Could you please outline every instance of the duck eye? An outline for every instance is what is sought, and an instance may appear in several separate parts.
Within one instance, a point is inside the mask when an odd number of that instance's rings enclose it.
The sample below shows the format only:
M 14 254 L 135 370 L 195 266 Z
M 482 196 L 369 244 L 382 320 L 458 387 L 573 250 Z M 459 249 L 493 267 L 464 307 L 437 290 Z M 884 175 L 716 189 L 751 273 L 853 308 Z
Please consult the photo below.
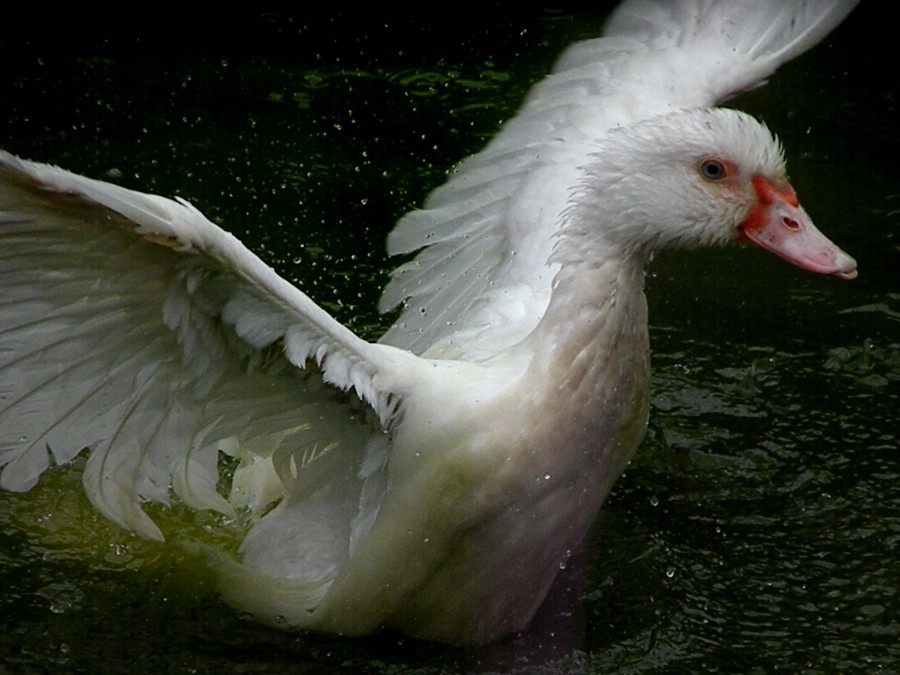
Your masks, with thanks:
M 707 181 L 716 182 L 723 180 L 727 177 L 727 171 L 725 166 L 721 161 L 713 159 L 706 159 L 701 162 L 699 166 L 699 171 L 702 177 Z

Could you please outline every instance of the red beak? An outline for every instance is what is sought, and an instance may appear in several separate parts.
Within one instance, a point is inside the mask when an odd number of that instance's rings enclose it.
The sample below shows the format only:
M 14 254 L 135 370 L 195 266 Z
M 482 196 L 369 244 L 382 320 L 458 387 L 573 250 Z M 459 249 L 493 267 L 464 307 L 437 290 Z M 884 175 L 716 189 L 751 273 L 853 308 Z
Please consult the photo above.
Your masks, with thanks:
M 787 184 L 777 185 L 766 178 L 756 176 L 751 180 L 758 197 L 758 204 L 743 223 L 739 227 L 742 237 L 800 267 L 813 272 L 832 275 L 847 280 L 857 277 L 856 262 L 820 232 L 799 204 L 792 188 Z

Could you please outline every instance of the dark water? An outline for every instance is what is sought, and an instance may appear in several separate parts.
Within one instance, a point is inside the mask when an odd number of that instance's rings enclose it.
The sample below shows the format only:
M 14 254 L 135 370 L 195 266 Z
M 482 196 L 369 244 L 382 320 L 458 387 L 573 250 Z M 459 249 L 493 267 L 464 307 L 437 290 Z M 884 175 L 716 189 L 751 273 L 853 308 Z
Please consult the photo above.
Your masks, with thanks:
M 860 262 L 860 278 L 848 284 L 807 274 L 753 249 L 669 254 L 654 261 L 649 281 L 654 365 L 653 420 L 643 449 L 611 496 L 578 561 L 568 567 L 535 631 L 492 649 L 469 653 L 387 634 L 358 640 L 277 632 L 243 620 L 217 600 L 200 562 L 173 543 L 163 546 L 140 541 L 99 519 L 81 494 L 77 471 L 56 471 L 29 495 L 0 494 L 0 671 L 21 672 L 421 672 L 504 671 L 545 666 L 548 672 L 896 672 L 900 670 L 900 462 L 897 416 L 900 399 L 900 124 L 897 76 L 883 74 L 895 57 L 884 18 L 869 3 L 815 51 L 784 68 L 770 84 L 735 103 L 765 120 L 784 140 L 795 187 L 818 225 Z M 393 221 L 441 183 L 452 164 L 483 145 L 567 43 L 594 34 L 602 16 L 550 11 L 503 13 L 495 9 L 482 16 L 428 20 L 416 15 L 324 18 L 255 13 L 185 22 L 153 19 L 126 34 L 92 26 L 76 15 L 19 27 L 8 23 L 0 34 L 0 146 L 18 154 L 147 191 L 184 196 L 245 241 L 353 329 L 373 338 L 391 322 L 373 309 L 389 268 L 382 245 Z M 201 537 L 229 538 L 217 516 L 185 514 L 177 507 L 159 517 Z

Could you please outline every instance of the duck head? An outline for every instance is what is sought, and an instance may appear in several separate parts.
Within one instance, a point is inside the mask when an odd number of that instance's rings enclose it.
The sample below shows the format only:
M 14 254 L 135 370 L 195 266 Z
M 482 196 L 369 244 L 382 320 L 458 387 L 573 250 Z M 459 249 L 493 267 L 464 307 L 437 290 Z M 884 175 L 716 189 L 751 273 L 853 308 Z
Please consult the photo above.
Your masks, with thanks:
M 855 261 L 822 234 L 802 207 L 788 180 L 781 144 L 762 123 L 746 114 L 728 109 L 699 109 L 677 111 L 613 130 L 585 168 L 585 178 L 573 194 L 569 223 L 561 232 L 575 246 L 565 246 L 557 259 L 560 263 L 580 249 L 589 238 L 604 247 L 625 254 L 641 253 L 645 256 L 660 248 L 716 245 L 736 241 L 748 241 L 804 269 L 849 280 L 857 275 Z

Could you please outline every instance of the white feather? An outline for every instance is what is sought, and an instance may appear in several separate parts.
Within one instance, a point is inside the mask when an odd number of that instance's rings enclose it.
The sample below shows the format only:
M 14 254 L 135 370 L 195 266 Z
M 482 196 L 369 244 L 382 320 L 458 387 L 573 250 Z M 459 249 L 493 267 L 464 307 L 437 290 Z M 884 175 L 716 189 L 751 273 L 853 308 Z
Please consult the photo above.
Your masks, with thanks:
M 362 341 L 188 203 L 135 192 L 0 153 L 0 486 L 29 490 L 53 461 L 62 465 L 89 448 L 83 479 L 88 496 L 106 517 L 148 538 L 164 536 L 142 508 L 143 501 L 168 503 L 172 492 L 187 505 L 221 511 L 278 504 L 257 521 L 241 547 L 242 562 L 210 550 L 225 598 L 264 621 L 357 635 L 388 625 L 420 636 L 463 644 L 489 642 L 528 625 L 568 553 L 580 540 L 643 437 L 649 408 L 649 355 L 642 266 L 659 247 L 709 245 L 733 240 L 760 201 L 750 177 L 761 177 L 788 195 L 780 147 L 766 128 L 739 112 L 710 109 L 718 100 L 758 84 L 782 63 L 815 43 L 853 7 L 853 2 L 628 1 L 611 20 L 606 37 L 574 46 L 487 149 L 462 163 L 452 179 L 398 225 L 388 242 L 392 252 L 422 251 L 397 271 L 381 300 L 384 308 L 404 303 L 404 313 L 379 345 Z M 760 236 L 761 245 L 812 269 L 851 278 L 856 264 L 817 232 L 802 209 L 785 197 L 783 224 L 808 227 L 817 258 L 811 261 Z M 724 183 L 699 174 L 697 162 L 711 156 L 736 169 Z M 227 497 L 218 491 L 220 452 L 239 459 Z
M 384 293 L 381 308 L 388 309 L 403 303 L 404 313 L 381 341 L 429 355 L 457 358 L 483 358 L 516 342 L 532 331 L 547 305 L 556 268 L 546 265 L 581 168 L 610 130 L 681 108 L 708 108 L 736 94 L 759 85 L 781 65 L 817 43 L 856 6 L 853 0 L 673 0 L 640 0 L 623 3 L 610 20 L 604 37 L 575 44 L 561 57 L 553 72 L 533 89 L 522 109 L 479 154 L 462 162 L 448 182 L 432 194 L 422 209 L 405 216 L 390 235 L 389 250 L 393 255 L 423 249 L 413 261 L 399 268 Z M 442 274 L 447 261 L 464 248 L 484 252 L 468 275 Z M 507 296 L 501 289 L 520 289 L 523 282 L 534 299 L 528 313 L 507 309 L 504 304 L 518 302 L 520 291 Z M 503 340 L 484 327 L 494 325 L 497 316 L 518 316 L 518 321 L 504 323 L 506 336 Z M 449 322 L 443 308 L 450 308 L 455 321 Z
M 295 412 L 313 397 L 289 370 L 282 377 L 267 377 L 258 352 L 282 340 L 291 364 L 301 367 L 315 354 L 327 381 L 343 389 L 352 388 L 388 422 L 387 394 L 370 383 L 380 367 L 397 365 L 400 352 L 361 341 L 189 205 L 130 191 L 2 154 L 2 286 L 3 394 L 1 464 L 5 465 L 0 480 L 6 489 L 28 490 L 51 462 L 66 463 L 85 446 L 93 449 L 83 479 L 94 504 L 108 517 L 151 538 L 162 535 L 140 509 L 141 500 L 167 502 L 170 484 L 187 503 L 229 512 L 227 502 L 215 492 L 217 449 L 224 438 L 274 436 L 305 423 Z M 277 396 L 271 407 L 261 408 L 260 394 Z M 228 419 L 236 415 L 246 419 L 244 428 L 233 428 Z M 346 414 L 337 414 L 335 427 L 346 423 Z

